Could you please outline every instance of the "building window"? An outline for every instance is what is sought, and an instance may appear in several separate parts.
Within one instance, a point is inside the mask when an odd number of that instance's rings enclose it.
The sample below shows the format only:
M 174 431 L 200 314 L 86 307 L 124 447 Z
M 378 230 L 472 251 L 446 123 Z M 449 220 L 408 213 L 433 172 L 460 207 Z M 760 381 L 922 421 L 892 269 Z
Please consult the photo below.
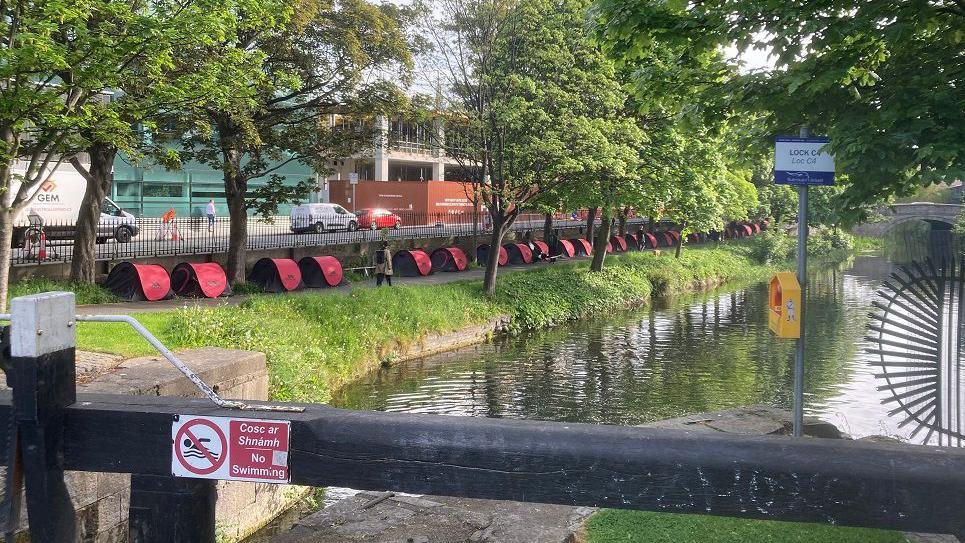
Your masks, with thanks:
M 141 186 L 140 183 L 135 181 L 136 182 L 115 182 L 115 195 L 119 198 L 139 198 Z
M 432 166 L 427 166 L 415 165 L 411 164 L 389 163 L 389 180 L 396 181 L 426 181 L 431 179 L 432 173 Z
M 432 127 L 427 123 L 416 122 L 402 119 L 395 119 L 390 122 L 389 131 L 389 144 L 391 149 L 399 150 L 407 152 L 425 153 L 430 151 L 432 144 Z
M 181 198 L 183 195 L 183 185 L 171 184 L 145 183 L 143 186 L 143 194 L 145 198 Z

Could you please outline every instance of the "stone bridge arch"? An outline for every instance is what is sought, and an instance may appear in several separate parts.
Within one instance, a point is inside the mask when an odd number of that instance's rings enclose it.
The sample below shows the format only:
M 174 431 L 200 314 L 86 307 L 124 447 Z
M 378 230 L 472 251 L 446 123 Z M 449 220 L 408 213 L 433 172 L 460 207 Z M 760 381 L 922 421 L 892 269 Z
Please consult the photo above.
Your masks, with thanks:
M 957 222 L 958 218 L 963 206 L 959 204 L 944 204 L 925 202 L 916 202 L 914 203 L 895 204 L 878 209 L 879 214 L 883 216 L 882 220 L 874 222 L 864 223 L 857 226 L 853 230 L 855 234 L 876 237 L 881 237 L 897 225 L 911 221 L 920 220 L 954 226 Z

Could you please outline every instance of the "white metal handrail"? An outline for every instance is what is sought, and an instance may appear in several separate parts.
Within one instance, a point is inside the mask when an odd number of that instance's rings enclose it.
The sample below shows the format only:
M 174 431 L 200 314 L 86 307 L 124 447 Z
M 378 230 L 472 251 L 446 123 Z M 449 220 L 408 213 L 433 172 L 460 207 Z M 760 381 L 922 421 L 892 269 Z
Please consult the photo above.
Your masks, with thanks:
M 252 404 L 236 400 L 227 400 L 222 398 L 168 348 L 136 319 L 127 315 L 76 315 L 73 322 L 68 322 L 68 326 L 73 326 L 77 322 L 127 323 L 155 348 L 172 365 L 186 377 L 211 401 L 219 407 L 233 409 L 259 411 L 297 412 L 304 412 L 304 407 L 281 405 Z M 0 320 L 12 321 L 10 314 L 0 314 Z

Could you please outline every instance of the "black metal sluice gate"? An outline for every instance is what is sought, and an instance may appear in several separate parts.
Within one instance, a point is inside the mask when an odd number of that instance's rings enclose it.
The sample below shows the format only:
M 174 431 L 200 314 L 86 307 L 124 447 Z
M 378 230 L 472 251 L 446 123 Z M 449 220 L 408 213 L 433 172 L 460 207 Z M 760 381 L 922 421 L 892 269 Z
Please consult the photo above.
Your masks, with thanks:
M 310 404 L 287 405 L 289 412 L 217 406 L 207 399 L 118 395 L 76 395 L 72 327 L 62 315 L 73 315 L 72 298 L 69 309 L 44 310 L 42 299 L 18 322 L 18 303 L 14 303 L 13 356 L 9 370 L 13 391 L 0 392 L 0 439 L 8 445 L 7 484 L 3 512 L 8 531 L 19 510 L 17 478 L 24 480 L 31 538 L 37 542 L 62 542 L 76 539 L 74 513 L 64 480 L 64 470 L 133 473 L 129 531 L 131 541 L 214 541 L 215 484 L 209 479 L 173 476 L 190 472 L 200 477 L 216 476 L 225 465 L 242 466 L 240 480 L 267 480 L 312 486 L 334 486 L 480 498 L 827 523 L 965 535 L 965 453 L 962 449 L 818 439 L 697 433 L 664 429 L 351 411 Z

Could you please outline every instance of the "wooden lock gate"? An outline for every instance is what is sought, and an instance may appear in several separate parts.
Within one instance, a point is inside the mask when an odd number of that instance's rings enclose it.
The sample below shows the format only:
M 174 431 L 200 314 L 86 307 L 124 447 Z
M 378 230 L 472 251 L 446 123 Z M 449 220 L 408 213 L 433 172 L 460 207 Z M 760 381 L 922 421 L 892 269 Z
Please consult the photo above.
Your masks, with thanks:
M 214 480 L 173 476 L 179 446 L 171 431 L 186 420 L 215 417 L 285 426 L 289 445 L 284 456 L 286 482 L 311 486 L 331 486 L 492 499 L 811 522 L 965 535 L 965 450 L 950 448 L 772 436 L 754 437 L 648 428 L 351 411 L 313 404 L 249 405 L 190 398 L 75 394 L 74 322 L 73 294 L 47 293 L 13 300 L 7 372 L 12 391 L 0 392 L 0 434 L 8 455 L 2 521 L 9 536 L 19 520 L 20 480 L 24 483 L 31 541 L 63 543 L 76 540 L 74 511 L 64 480 L 64 470 L 132 473 L 129 532 L 131 542 L 214 542 L 215 535 L 214 505 L 217 498 Z

